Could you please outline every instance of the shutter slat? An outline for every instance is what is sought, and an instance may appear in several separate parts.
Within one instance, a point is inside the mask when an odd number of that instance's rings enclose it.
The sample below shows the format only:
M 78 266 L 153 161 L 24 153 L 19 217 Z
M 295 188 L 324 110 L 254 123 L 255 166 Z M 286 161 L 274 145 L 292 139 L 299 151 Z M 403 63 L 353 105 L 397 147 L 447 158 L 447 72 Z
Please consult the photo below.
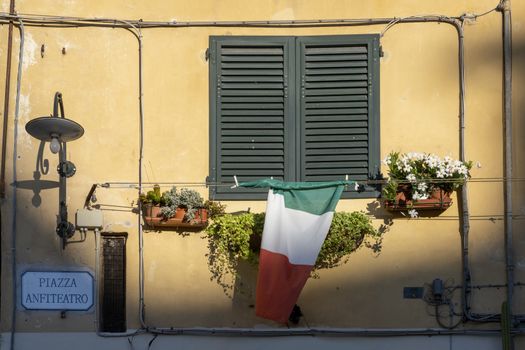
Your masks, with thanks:
M 282 123 L 284 117 L 280 116 L 268 116 L 264 115 L 262 116 L 253 116 L 241 115 L 239 116 L 224 116 L 222 119 L 223 123 L 234 123 L 238 122 L 249 123 Z
M 251 70 L 258 69 L 277 69 L 281 70 L 283 69 L 283 65 L 282 61 L 276 62 L 265 62 L 261 63 L 251 62 L 245 62 L 225 63 L 223 60 L 222 68 L 224 72 L 224 70 L 237 69 L 247 69 Z
M 368 107 L 368 102 L 366 101 L 341 101 L 327 102 L 323 101 L 323 102 L 308 103 L 307 102 L 305 106 L 307 110 L 311 110 L 327 108 L 334 108 L 349 107 L 353 108 L 358 107 Z
M 241 131 L 242 130 L 232 130 L 224 129 L 224 127 L 221 133 L 222 136 L 236 136 L 240 135 L 249 136 L 270 136 L 283 135 L 284 137 L 284 132 L 282 129 L 278 130 L 257 130 L 249 129 Z
M 254 108 L 255 109 L 247 110 L 248 109 L 242 110 L 233 110 L 235 109 L 227 110 L 223 110 L 223 115 L 228 116 L 264 116 L 268 115 L 273 116 L 280 115 L 280 116 L 284 115 L 282 110 Z
M 257 105 L 253 104 L 243 103 L 223 103 L 222 105 L 224 109 L 260 109 L 259 105 L 266 109 L 283 109 L 284 107 L 282 103 L 261 103 Z
M 352 55 L 308 55 L 306 58 L 307 62 L 322 61 L 326 62 L 327 61 L 341 61 L 362 60 L 366 60 L 368 55 L 364 54 L 354 54 Z
M 281 55 L 267 56 L 263 56 L 251 55 L 253 56 L 241 55 L 231 56 L 223 54 L 221 57 L 223 63 L 224 62 L 282 62 L 283 60 Z
M 365 121 L 348 121 L 346 120 L 342 122 L 309 122 L 306 127 L 306 130 L 310 129 L 317 130 L 327 129 L 334 128 L 340 129 L 353 128 L 366 128 L 369 124 Z
M 305 82 L 308 83 L 322 81 L 332 81 L 330 82 L 337 81 L 349 81 L 362 80 L 366 81 L 367 79 L 367 75 L 365 74 L 355 74 L 351 75 L 310 75 L 307 77 L 305 77 Z
M 306 162 L 306 168 L 307 172 L 310 170 L 316 171 L 319 169 L 326 170 L 328 171 L 332 169 L 344 168 L 349 169 L 357 167 L 365 167 L 368 165 L 367 161 L 351 161 L 351 159 L 347 159 L 347 161 L 323 162 Z
M 345 81 L 341 81 L 337 82 L 331 81 L 323 82 L 319 81 L 310 83 L 306 83 L 305 86 L 306 89 L 316 89 L 329 88 L 333 89 L 340 88 L 346 88 L 367 87 L 367 84 L 368 85 L 366 80 L 362 80 L 356 81 L 352 80 L 349 80 Z
M 244 83 L 223 83 L 221 87 L 223 89 L 255 89 L 259 90 L 264 89 L 278 89 L 282 90 L 284 86 L 283 83 L 261 83 L 248 82 Z M 361 85 L 357 85 L 355 86 L 359 86 Z
M 313 123 L 318 122 L 322 122 L 327 121 L 325 122 L 333 121 L 335 122 L 340 121 L 366 121 L 368 120 L 368 116 L 363 114 L 353 114 L 351 115 L 346 114 L 342 115 L 307 115 L 306 118 L 307 121 Z
M 333 141 L 361 141 L 366 140 L 368 139 L 368 135 L 331 135 L 329 139 Z M 308 135 L 304 138 L 306 138 L 306 142 L 320 142 L 325 141 L 329 138 L 326 135 L 312 136 L 308 136 Z
M 224 123 L 223 130 L 238 130 L 242 132 L 244 131 L 242 130 L 256 130 L 267 129 L 282 130 L 283 128 L 283 124 L 281 123 Z
M 230 69 L 226 70 L 221 70 L 221 74 L 224 76 L 241 76 L 246 75 L 250 76 L 265 75 L 269 75 L 282 76 L 283 74 L 283 70 L 281 69 L 256 69 L 252 70 L 246 69 Z
M 220 172 L 223 176 L 227 176 L 231 182 L 231 177 L 235 175 L 239 176 L 250 176 L 258 178 L 274 176 L 283 176 L 284 172 L 283 169 L 270 169 L 267 167 L 261 168 L 259 164 L 259 169 L 224 169 Z
M 339 69 L 340 68 L 363 67 L 367 67 L 366 61 L 358 60 L 360 61 L 341 61 L 337 60 L 339 61 L 315 62 L 308 62 L 307 60 L 306 64 L 307 72 L 311 70 L 318 69 L 335 68 Z
M 225 170 L 234 169 L 232 170 L 239 169 L 237 170 L 252 169 L 261 169 L 261 162 L 253 163 L 238 162 L 232 163 L 223 162 L 222 165 L 222 169 Z M 280 160 L 272 161 L 267 161 L 265 164 L 264 169 L 283 169 L 284 167 L 282 163 L 284 159 L 278 159 Z
M 337 102 L 344 101 L 367 101 L 369 96 L 365 95 L 359 95 L 355 94 L 357 95 L 348 95 L 338 96 L 340 95 L 332 96 L 305 96 L 304 101 L 308 103 L 315 102 L 328 102 L 333 101 Z
M 308 96 L 327 96 L 334 95 L 338 96 L 345 95 L 362 95 L 367 93 L 367 89 L 365 88 L 350 88 L 346 89 L 310 89 L 308 92 Z
M 347 160 L 356 161 L 366 161 L 368 158 L 366 151 L 364 154 L 350 155 L 343 155 L 339 154 L 335 155 L 330 154 L 326 155 L 318 156 L 311 156 L 308 158 L 309 162 L 316 162 L 316 164 L 321 164 L 325 162 L 344 161 L 349 161 Z M 309 167 L 307 162 L 307 168 Z
M 305 48 L 305 55 L 312 55 L 327 54 L 334 55 L 350 53 L 367 53 L 367 46 L 344 46 L 344 44 L 337 46 L 321 46 L 312 44 Z
M 258 193 L 256 194 L 264 193 L 262 197 L 260 198 L 267 197 L 266 193 L 262 192 L 261 193 L 261 189 L 255 188 L 237 188 L 233 190 L 237 193 L 238 193 L 241 189 L 243 193 Z M 238 176 L 238 180 L 241 181 L 254 181 L 266 178 L 269 176 L 259 175 L 257 176 L 245 175 L 241 175 L 243 176 Z M 224 176 L 220 178 L 219 177 L 219 181 L 223 183 L 230 183 L 233 181 L 232 176 Z M 270 176 L 271 176 L 275 179 L 279 180 L 283 180 L 284 179 L 283 174 L 271 174 Z
M 237 47 L 227 47 L 223 46 L 221 51 L 221 55 L 251 56 L 274 55 L 282 58 L 283 53 L 283 49 L 279 47 L 277 48 L 257 46 L 258 47 L 250 48 L 244 45 Z
M 333 150 L 331 148 L 325 149 L 327 148 L 316 148 L 312 149 L 306 149 L 305 154 L 311 157 L 307 158 L 310 159 L 316 159 L 315 156 L 318 155 L 325 157 L 325 156 L 333 154 Z M 354 155 L 352 154 L 364 155 L 368 156 L 368 148 L 344 148 L 340 147 L 338 151 L 338 154 L 342 154 L 347 155 L 347 154 Z
M 266 143 L 262 142 L 252 143 L 243 142 L 239 143 L 229 143 L 225 142 L 227 143 L 221 143 L 221 145 L 222 149 L 229 150 L 233 152 L 235 151 L 233 150 L 249 150 L 247 149 L 268 150 L 274 149 L 283 150 L 283 146 L 277 143 Z
M 315 116 L 328 115 L 341 115 L 362 114 L 367 113 L 368 109 L 366 108 L 351 108 L 345 109 L 336 108 L 332 109 L 315 109 L 307 111 L 308 114 L 317 115 Z
M 349 168 L 334 168 L 326 169 L 328 168 L 322 169 L 307 169 L 306 175 L 320 175 L 335 176 L 331 179 L 341 179 L 340 175 L 345 175 L 347 174 L 352 176 L 356 174 L 368 174 L 368 169 L 365 167 L 357 167 L 353 168 L 347 167 Z
M 358 148 L 368 147 L 368 141 L 353 141 L 355 140 L 349 141 L 347 138 L 341 141 L 337 141 L 330 137 L 331 142 L 310 142 L 312 141 L 306 143 L 306 150 L 323 149 L 327 150 L 332 149 L 346 149 L 344 150 L 350 149 L 353 147 L 357 149 Z M 323 137 L 321 141 L 326 141 L 327 137 Z
M 274 103 L 279 102 L 283 103 L 284 99 L 281 97 L 258 96 L 244 97 L 240 96 L 232 97 L 227 97 L 223 96 L 221 100 L 223 104 L 226 103 L 237 103 L 252 102 L 257 104 L 258 103 Z
M 367 135 L 368 129 L 366 128 L 347 128 L 329 129 L 325 129 L 309 127 L 305 132 L 305 135 L 308 137 L 312 135 L 333 135 L 330 138 L 334 135 L 348 136 L 349 135 Z M 351 136 L 354 137 L 356 136 Z
M 284 81 L 282 76 L 264 76 L 246 75 L 240 76 L 228 75 L 226 76 L 222 76 L 221 79 L 222 82 L 251 82 L 255 83 L 262 82 L 282 82 Z
M 349 67 L 367 67 L 367 66 L 366 62 L 358 61 L 348 64 L 347 68 L 327 68 L 307 69 L 305 74 L 310 75 L 330 75 L 351 74 L 353 73 L 353 69 Z
M 314 181 L 321 182 L 326 181 L 343 180 L 348 173 L 344 173 L 346 174 L 340 174 L 340 176 L 339 177 L 331 175 L 309 175 L 311 174 L 306 175 L 304 180 L 307 181 Z M 358 181 L 364 181 L 368 180 L 368 173 L 359 174 L 355 173 L 353 173 L 351 177 L 351 180 Z
M 225 91 L 221 91 L 221 96 L 235 96 L 239 97 L 246 96 L 265 96 L 263 97 L 272 96 L 284 96 L 284 92 L 281 90 L 273 90 L 269 91 L 259 90 L 223 90 Z
M 233 156 L 237 157 L 244 156 L 258 156 L 256 157 L 263 156 L 284 156 L 284 150 L 280 149 L 251 149 L 244 149 L 246 150 L 241 149 L 229 150 L 227 149 L 222 152 L 224 161 L 230 161 L 236 158 L 231 157 L 227 156 Z

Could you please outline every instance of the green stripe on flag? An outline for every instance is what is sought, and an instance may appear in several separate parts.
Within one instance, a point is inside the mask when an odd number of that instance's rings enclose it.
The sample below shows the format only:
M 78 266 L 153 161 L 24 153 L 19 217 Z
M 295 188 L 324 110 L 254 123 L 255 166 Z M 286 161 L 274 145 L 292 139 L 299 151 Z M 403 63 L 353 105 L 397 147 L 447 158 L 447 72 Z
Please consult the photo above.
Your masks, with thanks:
M 327 212 L 334 211 L 345 185 L 353 184 L 353 181 L 312 182 L 284 182 L 272 179 L 266 179 L 257 181 L 240 183 L 239 186 L 246 187 L 268 187 L 273 189 L 275 194 L 280 194 L 284 196 L 285 204 L 286 208 L 298 210 L 317 215 L 321 215 Z

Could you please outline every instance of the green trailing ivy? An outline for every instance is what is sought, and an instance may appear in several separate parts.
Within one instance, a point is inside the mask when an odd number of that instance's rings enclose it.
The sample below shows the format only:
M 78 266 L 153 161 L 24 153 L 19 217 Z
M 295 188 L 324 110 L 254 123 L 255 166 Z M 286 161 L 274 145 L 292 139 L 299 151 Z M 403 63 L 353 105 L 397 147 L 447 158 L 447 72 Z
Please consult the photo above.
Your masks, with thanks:
M 212 279 L 222 286 L 224 290 L 228 295 L 233 286 L 226 279 L 229 274 L 235 275 L 239 260 L 247 260 L 251 262 L 256 262 L 258 257 L 258 249 L 256 241 L 260 243 L 264 222 L 264 213 L 260 214 L 246 213 L 240 215 L 224 214 L 226 215 L 216 217 L 213 221 L 206 229 L 209 250 L 208 259 L 209 270 L 212 274 Z
M 227 280 L 227 276 L 236 275 L 237 268 L 239 261 L 244 260 L 257 264 L 265 216 L 264 213 L 247 213 L 239 215 L 228 214 L 216 217 L 206 229 L 209 250 L 208 259 L 209 270 L 212 274 L 212 279 L 221 285 L 226 293 L 230 294 L 232 286 Z M 370 218 L 361 212 L 336 212 L 329 231 L 320 252 L 312 273 L 312 277 L 318 277 L 318 270 L 337 266 L 347 261 L 350 254 L 363 244 L 376 252 L 380 250 L 382 230 L 377 230 L 373 226 Z
M 317 277 L 317 270 L 327 268 L 332 268 L 344 263 L 348 260 L 350 254 L 358 248 L 359 248 L 364 241 L 367 247 L 372 249 L 376 252 L 380 250 L 381 236 L 381 232 L 373 227 L 371 220 L 367 215 L 361 212 L 336 212 L 332 221 L 331 226 L 319 254 L 313 271 L 314 277 Z

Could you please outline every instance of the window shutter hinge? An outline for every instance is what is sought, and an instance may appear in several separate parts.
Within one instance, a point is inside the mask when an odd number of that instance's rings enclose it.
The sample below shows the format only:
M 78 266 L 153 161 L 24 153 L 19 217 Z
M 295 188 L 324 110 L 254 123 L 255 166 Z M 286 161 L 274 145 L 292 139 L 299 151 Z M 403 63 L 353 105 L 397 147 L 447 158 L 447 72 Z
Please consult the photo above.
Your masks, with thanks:
M 205 57 L 206 61 L 209 61 L 210 57 L 210 51 L 208 47 L 205 52 Z
M 384 52 L 382 46 L 379 46 L 379 57 L 384 57 Z

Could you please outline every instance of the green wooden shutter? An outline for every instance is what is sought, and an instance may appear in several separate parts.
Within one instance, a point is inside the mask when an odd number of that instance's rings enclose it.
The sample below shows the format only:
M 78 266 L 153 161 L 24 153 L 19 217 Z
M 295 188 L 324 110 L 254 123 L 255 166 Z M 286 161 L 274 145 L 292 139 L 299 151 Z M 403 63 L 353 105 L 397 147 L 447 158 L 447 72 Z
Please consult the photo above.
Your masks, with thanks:
M 300 70 L 299 79 L 300 92 L 298 101 L 300 113 L 301 126 L 298 132 L 298 147 L 300 154 L 297 165 L 300 170 L 300 180 L 307 181 L 343 180 L 347 174 L 351 180 L 365 180 L 376 175 L 379 170 L 379 144 L 378 105 L 379 99 L 378 73 L 378 35 L 373 35 L 353 36 L 305 37 L 297 39 L 297 62 Z
M 289 147 L 294 143 L 293 134 L 288 135 L 288 129 L 293 120 L 293 106 L 290 102 L 288 83 L 293 74 L 289 69 L 290 56 L 294 56 L 290 49 L 290 39 L 275 37 L 210 37 L 211 63 L 210 67 L 211 111 L 210 125 L 211 165 L 210 173 L 212 182 L 231 183 L 235 174 L 240 182 L 271 177 L 289 180 L 294 176 L 293 171 L 287 158 L 290 154 Z M 238 188 L 233 190 L 226 186 L 212 187 L 212 196 L 218 199 L 264 198 L 268 190 Z

